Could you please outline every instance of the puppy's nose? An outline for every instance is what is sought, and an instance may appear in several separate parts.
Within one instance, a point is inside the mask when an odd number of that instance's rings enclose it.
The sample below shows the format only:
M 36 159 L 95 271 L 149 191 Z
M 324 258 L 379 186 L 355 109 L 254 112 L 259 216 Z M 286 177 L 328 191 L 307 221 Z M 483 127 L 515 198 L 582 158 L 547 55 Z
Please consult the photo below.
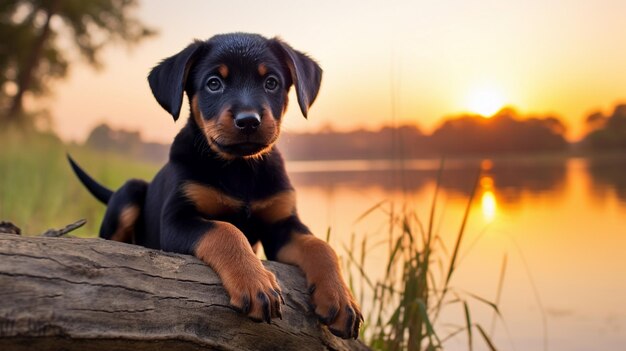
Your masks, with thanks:
M 234 120 L 235 126 L 245 132 L 251 132 L 255 130 L 261 123 L 261 119 L 258 113 L 252 112 L 241 112 L 237 113 Z

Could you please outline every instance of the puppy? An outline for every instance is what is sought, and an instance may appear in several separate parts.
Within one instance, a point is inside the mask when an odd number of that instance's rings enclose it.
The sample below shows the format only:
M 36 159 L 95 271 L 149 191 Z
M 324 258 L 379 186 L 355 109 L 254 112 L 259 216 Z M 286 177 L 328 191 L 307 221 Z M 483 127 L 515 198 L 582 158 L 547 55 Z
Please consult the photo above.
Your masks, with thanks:
M 281 121 L 287 107 L 289 87 L 295 86 L 299 106 L 305 118 L 320 89 L 322 70 L 315 61 L 277 38 L 269 39 L 253 34 L 234 33 L 215 36 L 206 41 L 196 41 L 175 55 L 165 59 L 150 71 L 148 79 L 151 90 L 158 103 L 177 121 L 181 109 L 183 93 L 187 94 L 190 105 L 190 117 L 172 144 L 168 162 L 149 183 L 142 180 L 129 180 L 115 193 L 94 181 L 70 158 L 71 167 L 89 191 L 108 207 L 99 234 L 104 238 L 172 252 L 195 255 L 216 271 L 229 295 L 231 305 L 254 320 L 270 322 L 272 318 L 281 317 L 281 291 L 274 275 L 265 269 L 253 250 L 261 242 L 268 259 L 298 266 L 305 273 L 316 314 L 332 333 L 343 338 L 357 338 L 363 315 L 342 278 L 336 254 L 327 243 L 315 237 L 297 216 L 295 192 L 285 171 L 283 159 L 275 144 L 279 136 Z

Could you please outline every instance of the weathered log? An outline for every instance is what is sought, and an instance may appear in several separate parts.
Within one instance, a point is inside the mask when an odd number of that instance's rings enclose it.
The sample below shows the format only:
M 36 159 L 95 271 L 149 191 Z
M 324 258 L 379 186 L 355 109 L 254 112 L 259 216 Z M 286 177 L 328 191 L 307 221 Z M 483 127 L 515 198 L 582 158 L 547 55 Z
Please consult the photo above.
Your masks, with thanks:
M 266 350 L 368 350 L 360 341 L 338 339 L 320 324 L 310 308 L 305 280 L 298 268 L 274 262 L 264 262 L 265 266 L 277 275 L 285 300 L 282 320 L 272 320 L 271 324 L 256 323 L 241 315 L 229 306 L 229 299 L 216 274 L 206 265 L 192 256 L 173 254 L 121 243 L 96 239 L 23 237 L 0 233 L 0 350 Z

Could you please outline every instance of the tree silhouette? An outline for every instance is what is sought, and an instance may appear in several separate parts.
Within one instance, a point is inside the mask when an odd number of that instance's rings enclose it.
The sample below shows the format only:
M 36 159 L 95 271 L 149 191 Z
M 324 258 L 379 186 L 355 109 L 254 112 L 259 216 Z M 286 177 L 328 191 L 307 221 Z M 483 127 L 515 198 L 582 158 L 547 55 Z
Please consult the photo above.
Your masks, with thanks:
M 584 139 L 584 144 L 589 148 L 595 150 L 626 149 L 626 104 L 622 104 L 616 106 L 613 112 L 610 116 L 604 116 L 599 113 L 595 113 L 586 118 L 587 125 L 595 124 L 595 126 Z
M 587 129 L 588 132 L 591 132 L 604 128 L 608 119 L 609 118 L 605 116 L 600 112 L 595 112 L 591 114 L 585 119 L 585 125 Z
M 16 121 L 23 113 L 23 101 L 26 94 L 40 95 L 45 93 L 51 80 L 64 77 L 68 70 L 69 60 L 60 43 L 61 37 L 73 45 L 90 66 L 100 67 L 99 52 L 106 46 L 114 42 L 122 42 L 132 45 L 151 35 L 156 34 L 154 30 L 147 27 L 131 14 L 137 4 L 136 0 L 6 0 L 0 3 L 0 108 L 5 111 L 4 118 L 9 121 Z
M 430 135 L 423 134 L 416 126 L 402 126 L 398 128 L 384 127 L 375 131 L 359 130 L 348 132 L 334 132 L 329 130 L 317 133 L 283 133 L 280 143 L 281 149 L 288 158 L 297 159 L 369 159 L 414 158 L 447 155 L 488 155 L 522 153 L 558 152 L 567 150 L 569 145 L 565 138 L 566 127 L 561 120 L 553 116 L 537 117 L 520 117 L 513 108 L 505 108 L 490 119 L 475 115 L 458 116 L 447 119 Z
M 514 109 L 507 108 L 488 119 L 473 115 L 466 115 L 446 120 L 439 128 L 435 130 L 431 138 L 433 148 L 445 154 L 473 154 L 517 153 L 551 151 L 560 151 L 566 149 L 568 144 L 564 137 L 566 129 L 560 120 L 554 117 L 539 118 L 535 117 L 520 119 Z

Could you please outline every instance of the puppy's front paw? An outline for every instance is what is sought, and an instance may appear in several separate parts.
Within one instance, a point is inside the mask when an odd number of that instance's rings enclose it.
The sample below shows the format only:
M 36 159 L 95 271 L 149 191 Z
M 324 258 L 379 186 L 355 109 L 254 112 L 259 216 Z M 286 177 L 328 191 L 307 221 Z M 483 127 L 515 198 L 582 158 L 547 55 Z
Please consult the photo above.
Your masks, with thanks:
M 259 261 L 259 266 L 252 270 L 246 269 L 239 269 L 223 278 L 224 285 L 230 296 L 230 304 L 241 312 L 257 322 L 264 322 L 270 323 L 272 318 L 282 318 L 281 304 L 285 304 L 281 291 L 274 274 L 263 267 Z
M 310 287 L 315 312 L 322 322 L 327 325 L 330 331 L 335 335 L 344 339 L 351 338 L 357 338 L 359 334 L 359 330 L 363 319 L 360 309 L 357 303 L 348 288 L 340 277 L 321 280 L 313 283 Z

